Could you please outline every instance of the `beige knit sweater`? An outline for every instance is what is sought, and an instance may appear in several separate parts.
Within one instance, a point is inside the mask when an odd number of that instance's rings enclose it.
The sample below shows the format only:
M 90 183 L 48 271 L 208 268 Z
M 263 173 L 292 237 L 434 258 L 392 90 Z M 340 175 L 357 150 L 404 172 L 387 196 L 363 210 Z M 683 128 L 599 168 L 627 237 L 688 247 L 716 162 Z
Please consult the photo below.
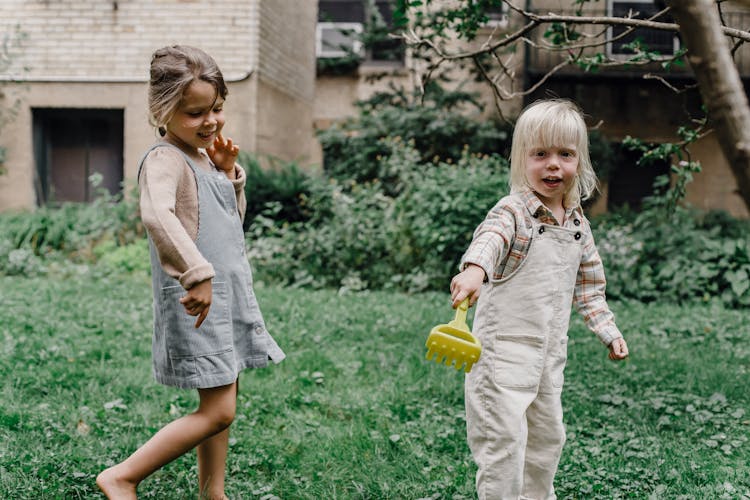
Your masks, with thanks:
M 188 289 L 200 282 L 215 276 L 214 268 L 200 253 L 195 243 L 198 234 L 199 222 L 198 192 L 194 174 L 180 152 L 170 147 L 156 148 L 149 153 L 144 162 L 139 180 L 141 218 L 153 241 L 163 268 L 166 273 L 179 281 L 184 288 Z M 236 164 L 235 169 L 236 179 L 232 181 L 235 191 L 240 220 L 244 218 L 246 203 L 244 192 L 246 178 L 244 170 Z M 205 161 L 195 162 L 206 171 L 213 169 L 206 154 L 202 153 Z

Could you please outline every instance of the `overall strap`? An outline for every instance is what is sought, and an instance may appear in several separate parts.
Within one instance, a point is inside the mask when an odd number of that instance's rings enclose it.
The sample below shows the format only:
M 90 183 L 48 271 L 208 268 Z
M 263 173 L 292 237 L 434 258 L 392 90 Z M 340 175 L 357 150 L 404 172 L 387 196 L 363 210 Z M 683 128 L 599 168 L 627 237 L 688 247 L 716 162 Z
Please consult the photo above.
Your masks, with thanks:
M 176 146 L 172 144 L 165 142 L 158 142 L 153 144 L 146 150 L 138 164 L 138 168 L 136 182 L 138 183 L 140 179 L 141 172 L 143 167 L 143 163 L 150 152 L 160 147 L 167 147 L 172 148 L 180 152 L 183 157 L 193 172 L 196 177 L 200 175 L 200 169 L 196 167 L 191 158 Z

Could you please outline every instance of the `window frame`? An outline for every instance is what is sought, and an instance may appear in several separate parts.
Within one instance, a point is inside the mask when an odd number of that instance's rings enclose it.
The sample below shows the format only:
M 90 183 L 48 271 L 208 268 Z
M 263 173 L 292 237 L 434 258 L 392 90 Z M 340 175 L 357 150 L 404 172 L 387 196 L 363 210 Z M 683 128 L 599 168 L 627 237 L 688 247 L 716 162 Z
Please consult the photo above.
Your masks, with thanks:
M 329 59 L 344 58 L 353 54 L 360 58 L 359 67 L 405 67 L 407 56 L 405 47 L 401 47 L 396 57 L 377 57 L 378 54 L 387 53 L 394 49 L 388 48 L 381 48 L 367 47 L 361 40 L 357 40 L 352 43 L 352 52 L 346 52 L 342 50 L 326 49 L 323 42 L 323 32 L 327 29 L 332 29 L 336 27 L 343 29 L 351 29 L 360 34 L 364 33 L 371 14 L 370 8 L 374 8 L 379 11 L 389 31 L 393 28 L 390 23 L 390 16 L 392 16 L 393 0 L 379 0 L 371 3 L 364 0 L 338 0 L 339 8 L 343 8 L 347 4 L 362 5 L 364 10 L 353 15 L 348 15 L 340 11 L 330 17 L 347 20 L 330 21 L 321 20 L 320 11 L 316 28 L 316 59 Z M 386 15 L 381 9 L 381 4 L 387 4 L 391 10 L 391 14 Z
M 364 27 L 363 23 L 357 22 L 322 22 L 318 21 L 316 27 L 316 58 L 321 59 L 348 57 L 351 53 L 341 49 L 333 48 L 326 48 L 324 43 L 323 34 L 324 30 L 329 30 L 336 29 L 340 31 L 345 30 L 360 34 L 364 31 Z M 363 44 L 361 40 L 354 38 L 352 40 L 351 49 L 353 53 L 363 58 L 365 53 Z
M 125 108 L 58 107 L 41 106 L 31 108 L 32 122 L 32 136 L 34 156 L 34 183 L 37 206 L 58 206 L 67 202 L 80 203 L 89 203 L 98 197 L 99 189 L 106 189 L 112 196 L 122 192 L 125 179 L 124 149 L 125 141 Z M 69 199 L 58 196 L 54 167 L 59 158 L 65 158 L 72 149 L 79 151 L 84 157 L 81 167 L 83 171 L 82 180 L 82 199 Z M 66 138 L 57 135 L 61 123 L 74 130 L 78 139 L 69 145 Z M 105 151 L 112 163 L 106 163 L 112 168 L 102 170 L 97 163 L 97 156 Z M 101 185 L 95 191 L 90 185 L 90 176 L 96 172 L 103 176 Z M 96 127 L 102 122 L 106 122 L 108 128 Z M 106 131 L 103 136 L 97 136 L 102 130 Z M 65 144 L 65 148 L 59 148 L 61 143 Z
M 636 3 L 651 6 L 656 5 L 653 0 L 607 0 L 607 16 L 614 16 L 614 5 L 617 3 Z M 614 51 L 615 44 L 610 41 L 606 45 L 606 53 L 609 58 L 614 59 L 626 59 L 633 55 L 627 53 Z M 656 60 L 666 60 L 671 58 L 680 50 L 681 46 L 679 38 L 676 34 L 672 34 L 672 52 L 669 54 L 664 54 L 660 57 Z M 607 30 L 607 38 L 610 40 L 615 37 L 613 26 L 609 26 Z M 639 28 L 642 29 L 648 30 L 648 28 Z
M 489 19 L 488 21 L 484 23 L 483 27 L 491 29 L 500 29 L 508 27 L 508 22 L 509 8 L 507 4 L 503 2 L 499 7 L 500 12 L 486 12 Z

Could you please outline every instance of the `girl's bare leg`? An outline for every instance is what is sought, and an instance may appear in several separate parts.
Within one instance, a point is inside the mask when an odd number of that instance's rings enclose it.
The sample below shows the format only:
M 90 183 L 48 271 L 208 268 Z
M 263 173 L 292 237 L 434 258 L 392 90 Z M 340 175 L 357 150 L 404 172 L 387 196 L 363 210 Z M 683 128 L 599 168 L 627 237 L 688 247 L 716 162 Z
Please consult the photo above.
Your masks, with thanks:
M 199 477 L 199 490 L 201 495 L 200 499 L 215 500 L 220 500 L 224 499 L 225 468 L 228 446 L 229 434 L 229 428 L 207 439 L 197 446 L 197 450 Z
M 136 499 L 136 486 L 150 474 L 195 447 L 208 438 L 227 429 L 234 419 L 236 404 L 236 383 L 209 389 L 199 389 L 200 403 L 197 411 L 173 421 L 161 429 L 148 441 L 123 462 L 105 470 L 97 478 L 96 483 L 109 499 L 116 500 Z
M 199 490 L 202 498 L 210 500 L 222 500 L 226 498 L 224 492 L 226 461 L 228 446 L 230 429 L 228 428 L 221 432 L 205 440 L 197 446 L 197 453 L 199 476 Z M 235 384 L 235 399 L 239 389 L 239 380 Z

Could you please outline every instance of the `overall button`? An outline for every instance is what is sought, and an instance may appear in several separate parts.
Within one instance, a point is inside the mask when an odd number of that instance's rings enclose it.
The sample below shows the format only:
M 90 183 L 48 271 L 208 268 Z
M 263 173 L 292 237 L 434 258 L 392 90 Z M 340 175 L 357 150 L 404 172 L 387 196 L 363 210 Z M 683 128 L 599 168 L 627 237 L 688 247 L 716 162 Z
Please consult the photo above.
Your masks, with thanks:
M 545 230 L 544 226 L 541 226 L 538 231 L 539 234 L 543 234 Z
M 578 219 L 574 219 L 574 225 L 579 226 L 580 226 L 580 220 Z
M 255 333 L 259 335 L 263 334 L 263 327 L 259 325 L 255 327 Z
M 574 237 L 575 239 L 576 240 L 580 240 L 581 236 L 581 232 L 576 232 Z

